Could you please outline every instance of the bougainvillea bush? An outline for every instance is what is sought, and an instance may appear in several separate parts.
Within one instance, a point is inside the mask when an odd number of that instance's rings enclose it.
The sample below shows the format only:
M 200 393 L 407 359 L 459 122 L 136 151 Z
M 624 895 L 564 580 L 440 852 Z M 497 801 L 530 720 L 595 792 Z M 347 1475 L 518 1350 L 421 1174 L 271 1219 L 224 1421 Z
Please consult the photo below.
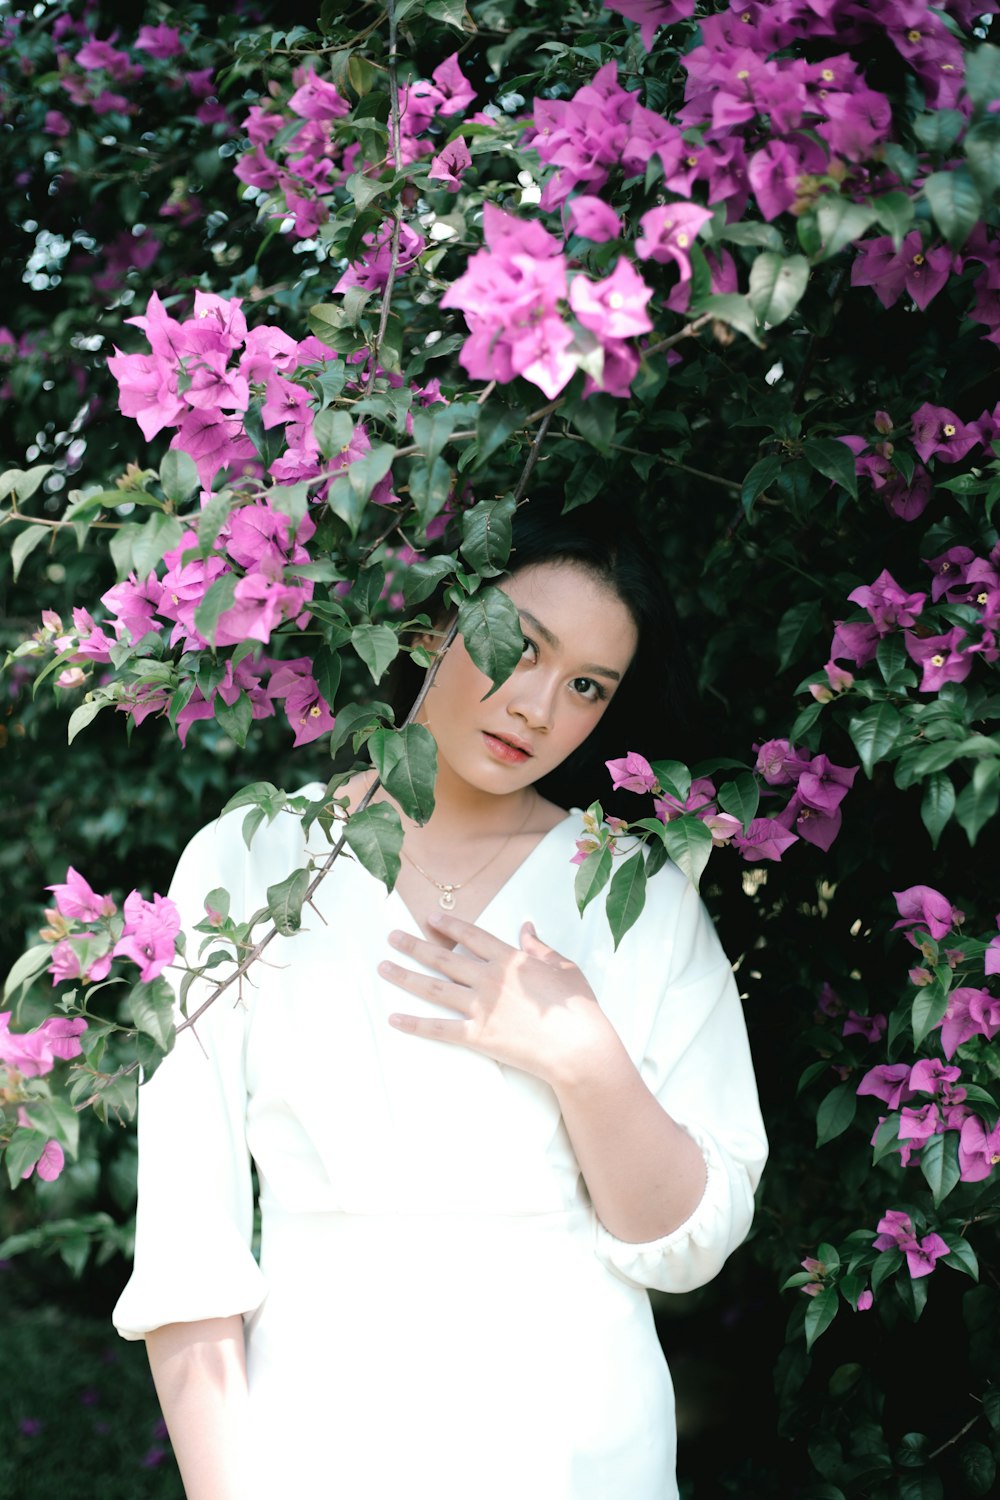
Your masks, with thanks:
M 774 1402 L 739 1396 L 758 1420 L 751 1448 L 715 1464 L 691 1491 L 912 1500 L 990 1493 L 1000 1452 L 997 1219 L 1000 1208 L 1000 887 L 991 876 L 1000 792 L 1000 545 L 993 517 L 1000 490 L 1000 45 L 976 3 L 638 0 L 389 0 L 268 21 L 260 6 L 219 19 L 196 7 L 146 6 L 140 24 L 99 5 L 53 5 L 3 18 L 7 268 L 28 290 L 0 340 L 6 468 L 0 479 L 5 550 L 10 822 L 34 884 L 24 888 L 0 1027 L 1 1136 L 10 1183 L 33 1197 L 7 1250 L 52 1243 L 76 1264 L 121 1242 L 114 1214 L 51 1213 L 103 1121 L 132 1117 L 139 1070 L 152 1071 L 175 1037 L 172 987 L 205 964 L 230 993 L 277 933 L 289 935 L 341 847 L 391 885 L 399 866 L 400 824 L 378 804 L 345 818 L 337 790 L 353 766 L 369 763 L 409 815 L 423 821 L 433 807 L 434 745 L 421 725 L 393 718 L 383 678 L 401 652 L 425 668 L 426 601 L 441 587 L 472 658 L 500 683 L 522 651 L 516 615 L 492 582 L 505 567 L 516 507 L 559 498 L 567 511 L 605 497 L 631 510 L 673 590 L 700 688 L 701 722 L 666 761 L 623 742 L 566 872 L 580 903 L 604 901 L 616 942 L 626 942 L 649 880 L 671 858 L 703 889 L 738 966 L 775 1150 L 750 1247 L 757 1389 L 773 1374 Z M 177 951 L 178 914 L 160 892 L 178 836 L 225 806 L 245 809 L 245 838 L 277 815 L 301 817 L 328 851 L 275 885 L 253 923 L 234 923 L 225 890 L 207 891 L 200 950 Z M 128 831 L 94 815 L 86 838 L 70 810 L 75 793 L 135 800 Z M 57 806 L 71 867 L 39 831 Z M 116 867 L 110 848 L 138 849 L 146 826 L 155 856 Z M 747 1314 L 726 1306 L 726 1279 L 714 1305 L 721 1329 Z M 319 800 L 293 789 L 320 779 Z

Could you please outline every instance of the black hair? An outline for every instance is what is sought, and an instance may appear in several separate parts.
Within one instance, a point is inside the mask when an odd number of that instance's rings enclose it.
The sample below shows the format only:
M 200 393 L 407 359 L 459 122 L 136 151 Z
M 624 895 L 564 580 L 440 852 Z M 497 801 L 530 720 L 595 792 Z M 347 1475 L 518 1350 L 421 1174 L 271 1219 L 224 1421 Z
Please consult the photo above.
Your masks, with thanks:
M 614 793 L 605 763 L 635 749 L 651 761 L 663 758 L 687 760 L 694 749 L 694 686 L 670 589 L 655 565 L 655 539 L 644 540 L 623 515 L 621 506 L 598 501 L 562 514 L 558 505 L 541 499 L 523 503 L 513 517 L 511 550 L 506 577 L 534 565 L 562 563 L 578 566 L 604 584 L 627 606 L 637 630 L 638 642 L 632 662 L 606 710 L 590 735 L 563 763 L 536 784 L 541 794 L 562 807 L 586 806 L 598 799 L 605 812 L 633 818 L 640 812 L 634 793 Z M 398 722 L 415 698 L 422 675 L 403 652 L 392 693 Z M 436 622 L 448 616 L 440 593 L 422 607 Z

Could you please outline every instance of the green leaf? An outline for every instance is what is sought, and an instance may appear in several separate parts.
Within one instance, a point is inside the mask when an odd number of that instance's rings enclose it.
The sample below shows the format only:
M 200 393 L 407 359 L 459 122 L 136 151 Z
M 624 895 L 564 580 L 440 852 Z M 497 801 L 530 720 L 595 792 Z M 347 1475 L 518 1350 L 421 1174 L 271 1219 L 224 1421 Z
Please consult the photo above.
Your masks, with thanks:
M 876 651 L 876 661 L 884 682 L 888 684 L 894 681 L 908 665 L 909 661 L 903 637 L 899 634 L 888 634 L 879 641 Z
M 959 1235 L 954 1237 L 949 1241 L 950 1247 L 949 1254 L 941 1258 L 941 1263 L 968 1275 L 975 1281 L 979 1281 L 979 1265 L 978 1258 L 973 1248 L 965 1238 Z
M 477 435 L 473 465 L 474 470 L 482 467 L 493 453 L 516 431 L 523 425 L 527 413 L 521 407 L 509 407 L 492 400 L 479 409 L 476 423 Z
M 231 491 L 223 490 L 213 496 L 200 513 L 197 521 L 198 553 L 201 558 L 207 558 L 213 550 L 215 542 L 233 506 L 234 497 Z
M 965 126 L 965 117 L 956 110 L 944 109 L 919 116 L 913 121 L 913 130 L 916 137 L 927 150 L 938 153 L 946 153 L 954 145 Z
M 761 344 L 761 333 L 752 305 L 747 297 L 736 293 L 711 294 L 705 298 L 697 311 L 711 314 L 713 318 L 741 332 L 760 348 Z
M 234 572 L 230 571 L 221 575 L 213 581 L 195 612 L 194 619 L 195 629 L 213 645 L 219 619 L 233 604 L 236 584 L 238 580 Z
M 848 732 L 854 744 L 866 774 L 870 780 L 876 763 L 885 758 L 898 742 L 904 731 L 899 713 L 892 704 L 884 701 L 873 704 L 860 715 L 851 718 L 848 724 Z
M 39 525 L 28 525 L 16 537 L 10 549 L 14 582 L 17 581 L 24 562 L 33 550 L 51 535 L 50 529 Z
M 821 1102 L 817 1110 L 816 1122 L 817 1126 L 817 1147 L 824 1145 L 842 1134 L 852 1122 L 855 1116 L 857 1105 L 857 1096 L 855 1086 L 848 1081 L 834 1088 Z
M 437 767 L 436 744 L 428 729 L 420 723 L 411 723 L 398 730 L 377 728 L 368 740 L 369 752 L 383 786 L 399 804 L 405 815 L 422 826 L 427 822 L 434 810 L 434 786 Z
M 611 880 L 606 903 L 607 916 L 616 950 L 625 934 L 638 918 L 645 904 L 646 872 L 643 852 L 641 849 L 621 863 Z
M 666 824 L 665 843 L 669 856 L 697 889 L 702 875 L 712 851 L 712 834 L 701 820 L 692 815 L 682 815 Z
M 579 397 L 567 410 L 570 420 L 579 433 L 594 447 L 603 454 L 609 453 L 611 444 L 615 439 L 618 404 L 616 398 L 598 393 L 585 399 Z
M 492 577 L 501 573 L 509 557 L 511 545 L 511 521 L 515 508 L 513 495 L 506 495 L 500 499 L 481 501 L 463 514 L 460 550 L 470 565 L 483 577 Z
M 458 561 L 453 553 L 427 558 L 423 558 L 406 569 L 402 579 L 404 598 L 408 606 L 427 598 L 448 575 L 454 572 Z
M 109 706 L 113 700 L 101 693 L 90 694 L 73 712 L 68 722 L 67 731 L 67 743 L 72 744 L 79 733 L 91 723 L 101 711 Z
M 775 454 L 770 454 L 757 461 L 746 474 L 741 489 L 741 500 L 745 515 L 749 518 L 755 501 L 777 478 L 781 469 L 781 458 Z
M 279 799 L 283 799 L 284 793 L 271 783 L 258 781 L 243 787 L 228 800 L 222 809 L 220 816 L 245 806 L 257 806 L 269 811 L 275 808 Z
M 313 432 L 324 460 L 328 460 L 335 455 L 343 453 L 350 445 L 354 431 L 354 421 L 348 411 L 328 408 L 316 416 L 313 423 Z
M 410 496 L 414 503 L 420 524 L 425 527 L 441 512 L 451 493 L 453 485 L 453 475 L 448 463 L 439 455 L 430 462 L 417 462 L 412 465 L 409 475 Z
M 399 641 L 395 632 L 387 625 L 361 625 L 354 627 L 351 633 L 351 643 L 368 668 L 375 683 L 379 682 L 390 664 L 399 652 Z
M 488 696 L 505 682 L 520 661 L 524 648 L 524 639 L 517 610 L 508 595 L 499 588 L 489 587 L 462 601 L 458 614 L 458 627 L 468 652 L 475 665 L 492 681 L 492 687 Z
M 475 405 L 453 402 L 448 405 L 429 408 L 414 411 L 412 417 L 412 440 L 420 447 L 427 463 L 432 464 L 442 451 L 454 431 L 470 422 L 477 413 Z
M 227 704 L 220 694 L 216 696 L 214 707 L 214 718 L 226 735 L 240 748 L 244 748 L 252 720 L 252 705 L 246 692 L 241 691 L 233 704 Z
M 779 655 L 778 668 L 783 670 L 806 651 L 820 631 L 823 621 L 822 611 L 818 600 L 807 600 L 791 606 L 783 615 L 777 626 L 776 641 Z
M 931 1190 L 935 1207 L 939 1206 L 960 1180 L 960 1169 L 957 1154 L 957 1132 L 947 1132 L 932 1136 L 923 1146 L 920 1153 L 920 1169 Z
M 684 763 L 674 760 L 666 759 L 652 762 L 652 770 L 661 788 L 675 795 L 680 802 L 686 802 L 690 792 L 692 781 L 692 773 Z M 708 769 L 699 768 L 698 774 L 705 775 L 712 774 Z
M 951 779 L 942 771 L 929 776 L 926 781 L 920 811 L 921 819 L 930 836 L 932 847 L 936 850 L 944 828 L 953 814 L 956 804 L 956 792 Z
M 597 896 L 607 883 L 611 875 L 613 858 L 610 848 L 604 846 L 591 851 L 578 867 L 574 882 L 575 899 L 579 910 L 582 914 L 589 902 Z
M 199 475 L 194 460 L 184 451 L 171 448 L 166 453 L 161 464 L 159 478 L 166 498 L 173 503 L 183 503 L 199 486 Z
M 317 651 L 313 659 L 312 674 L 323 699 L 331 711 L 334 711 L 341 677 L 342 661 L 339 651 L 332 650 L 329 646 L 323 645 Z
M 768 249 L 757 256 L 750 269 L 748 299 L 758 320 L 763 325 L 776 326 L 784 321 L 796 307 L 805 292 L 809 277 L 809 263 L 803 255 L 793 255 L 786 258 Z
M 989 1447 L 977 1439 L 969 1439 L 959 1450 L 959 1465 L 966 1491 L 973 1496 L 980 1497 L 995 1493 L 994 1487 L 997 1476 L 997 1462 Z
M 379 802 L 349 816 L 345 831 L 345 841 L 365 869 L 392 890 L 399 873 L 403 832 L 396 809 L 387 803 Z
M 148 982 L 135 984 L 127 997 L 126 1004 L 133 1023 L 138 1030 L 152 1039 L 163 1054 L 168 1052 L 173 1044 L 175 1032 L 175 1004 L 173 992 L 168 982 L 161 977 Z
M 969 172 L 962 167 L 954 170 L 932 173 L 923 183 L 923 193 L 941 233 L 953 250 L 960 250 L 980 218 L 983 207 L 981 196 Z
M 759 786 L 753 773 L 745 771 L 721 785 L 718 794 L 718 803 L 722 810 L 740 819 L 745 830 L 756 815 L 760 798 Z
M 32 982 L 48 967 L 53 950 L 50 944 L 42 943 L 30 947 L 15 960 L 4 982 L 3 993 L 4 1004 L 15 1008 L 19 1000 L 18 992 L 23 989 L 26 994 Z
M 846 198 L 831 194 L 821 198 L 816 215 L 820 243 L 819 260 L 831 258 L 853 241 L 858 240 L 872 224 L 877 214 L 874 206 L 855 204 Z
M 995 815 L 1000 804 L 1000 760 L 981 760 L 976 765 L 971 779 L 956 798 L 955 817 L 965 832 L 970 844 L 974 845 L 980 831 Z
M 968 52 L 965 58 L 965 91 L 976 106 L 988 108 L 1000 95 L 1000 47 L 993 44 L 978 44 Z
M 16 1189 L 22 1178 L 36 1166 L 48 1142 L 48 1138 L 44 1132 L 22 1127 L 15 1129 L 5 1150 L 4 1157 L 11 1188 Z
M 302 909 L 310 881 L 310 871 L 304 867 L 296 870 L 279 882 L 267 888 L 266 897 L 270 916 L 278 932 L 283 936 L 291 936 L 300 930 Z
M 878 225 L 892 236 L 894 248 L 898 251 L 905 236 L 913 225 L 915 210 L 913 201 L 909 195 L 902 191 L 891 191 L 873 200 L 873 206 L 876 212 Z
M 857 500 L 858 492 L 854 455 L 846 445 L 835 439 L 821 438 L 810 438 L 803 443 L 803 455 L 812 468 L 829 479 Z
M 807 1350 L 811 1350 L 812 1346 L 834 1320 L 839 1310 L 839 1296 L 836 1287 L 827 1287 L 811 1298 L 805 1314 L 804 1327 Z
M 948 1001 L 948 992 L 938 981 L 919 988 L 911 1006 L 911 1024 L 915 1047 L 919 1047 L 929 1033 L 942 1019 L 947 1009 Z

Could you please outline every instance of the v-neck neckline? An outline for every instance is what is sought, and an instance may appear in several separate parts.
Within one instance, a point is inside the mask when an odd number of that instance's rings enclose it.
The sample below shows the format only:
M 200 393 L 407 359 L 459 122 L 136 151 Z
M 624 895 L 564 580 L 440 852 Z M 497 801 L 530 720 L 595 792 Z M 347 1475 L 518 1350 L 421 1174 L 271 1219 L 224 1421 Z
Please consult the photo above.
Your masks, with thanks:
M 569 810 L 564 818 L 547 830 L 512 871 L 475 916 L 461 918 L 478 925 L 496 903 L 506 892 L 511 885 L 532 861 L 542 848 L 546 846 L 556 832 L 564 828 L 580 814 L 580 809 L 573 808 Z M 389 893 L 389 900 L 394 899 L 424 940 L 428 940 L 428 935 L 399 892 L 395 885 Z

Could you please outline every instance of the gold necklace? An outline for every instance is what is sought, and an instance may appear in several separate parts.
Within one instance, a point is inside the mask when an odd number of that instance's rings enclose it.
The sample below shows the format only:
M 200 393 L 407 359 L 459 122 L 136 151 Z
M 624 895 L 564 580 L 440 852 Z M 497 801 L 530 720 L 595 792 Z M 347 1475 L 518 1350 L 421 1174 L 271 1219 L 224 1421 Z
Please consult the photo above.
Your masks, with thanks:
M 534 804 L 532 800 L 520 826 L 509 835 L 487 861 L 461 883 L 439 881 L 422 868 L 412 856 L 406 853 L 405 849 L 401 850 L 404 858 L 427 880 L 437 888 L 440 893 L 438 904 L 444 911 L 453 911 L 456 905 L 455 894 L 473 881 L 491 864 L 496 860 L 514 838 L 524 831 Z

